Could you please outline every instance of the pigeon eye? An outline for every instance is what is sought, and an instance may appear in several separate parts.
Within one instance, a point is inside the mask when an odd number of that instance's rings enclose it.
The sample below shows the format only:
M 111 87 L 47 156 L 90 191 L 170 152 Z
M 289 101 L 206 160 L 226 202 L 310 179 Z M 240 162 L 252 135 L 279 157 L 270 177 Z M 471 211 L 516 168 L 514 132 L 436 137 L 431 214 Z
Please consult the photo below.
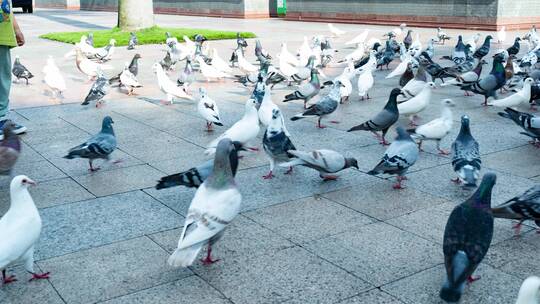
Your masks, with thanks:
M 27 179 L 23 179 L 22 182 L 23 183 L 27 183 Z

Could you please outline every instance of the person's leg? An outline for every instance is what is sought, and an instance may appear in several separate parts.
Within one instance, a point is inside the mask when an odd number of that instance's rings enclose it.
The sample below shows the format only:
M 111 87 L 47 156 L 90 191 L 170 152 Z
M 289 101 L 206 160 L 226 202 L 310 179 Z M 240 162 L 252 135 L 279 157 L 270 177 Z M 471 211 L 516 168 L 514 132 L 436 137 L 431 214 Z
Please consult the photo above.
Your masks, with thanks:
M 5 46 L 0 46 L 0 129 L 2 129 L 6 121 L 9 110 L 9 99 L 10 91 L 12 83 L 12 75 L 11 70 L 12 66 L 11 59 L 10 48 Z M 19 125 L 15 123 L 14 133 L 19 134 L 26 132 L 26 127 Z M 2 133 L 0 133 L 0 139 L 4 138 L 3 137 Z
M 0 46 L 0 120 L 4 120 L 7 115 L 8 111 L 10 90 L 12 81 L 11 66 L 12 66 L 10 52 L 10 48 L 6 46 Z

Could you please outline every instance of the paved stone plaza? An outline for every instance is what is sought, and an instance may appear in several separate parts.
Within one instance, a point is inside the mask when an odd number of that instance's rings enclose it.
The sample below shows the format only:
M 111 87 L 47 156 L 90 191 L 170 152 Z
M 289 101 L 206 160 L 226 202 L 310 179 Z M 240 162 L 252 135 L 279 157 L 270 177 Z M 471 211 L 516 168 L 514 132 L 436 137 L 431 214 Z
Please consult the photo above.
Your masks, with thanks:
M 159 103 L 163 97 L 150 66 L 165 55 L 162 46 L 138 46 L 137 50 L 142 56 L 139 79 L 145 87 L 136 91 L 140 96 L 131 97 L 112 89 L 101 109 L 80 106 L 91 85 L 77 70 L 73 59 L 63 59 L 72 46 L 38 39 L 38 35 L 48 32 L 112 27 L 116 21 L 115 13 L 39 10 L 33 15 L 16 15 L 27 37 L 27 46 L 12 50 L 36 76 L 29 86 L 14 83 L 12 94 L 13 118 L 29 128 L 15 173 L 28 175 L 40 184 L 31 190 L 42 217 L 44 226 L 36 254 L 36 263 L 39 270 L 51 272 L 51 279 L 28 283 L 29 275 L 19 266 L 11 269 L 19 278 L 18 282 L 0 287 L 0 302 L 4 303 L 243 303 L 309 303 L 424 304 L 439 303 L 438 292 L 445 276 L 442 249 L 442 235 L 450 210 L 470 195 L 449 181 L 454 177 L 449 158 L 436 154 L 435 143 L 427 143 L 416 165 L 411 168 L 405 191 L 392 190 L 393 180 L 365 175 L 377 162 L 385 150 L 368 132 L 346 133 L 347 129 L 368 119 L 383 107 L 392 88 L 397 86 L 398 78 L 384 79 L 387 71 L 375 73 L 375 87 L 370 101 L 359 101 L 355 91 L 349 103 L 341 105 L 335 117 L 341 123 L 322 130 L 316 128 L 314 119 L 292 122 L 288 118 L 302 110 L 301 103 L 282 103 L 283 96 L 292 88 L 276 88 L 273 99 L 285 113 L 293 142 L 301 151 L 322 148 L 333 149 L 358 159 L 361 171 L 349 170 L 342 172 L 338 181 L 322 182 L 315 171 L 300 167 L 291 175 L 283 175 L 279 168 L 274 180 L 262 179 L 269 169 L 264 152 L 252 153 L 243 158 L 236 180 L 243 195 L 243 213 L 237 217 L 215 249 L 215 256 L 222 259 L 209 267 L 198 263 L 187 269 L 172 269 L 165 261 L 176 246 L 194 190 L 181 187 L 156 191 L 153 186 L 161 176 L 187 169 L 205 160 L 203 152 L 206 145 L 242 116 L 249 91 L 230 81 L 206 84 L 202 80 L 195 85 L 208 87 L 210 97 L 218 102 L 225 125 L 211 135 L 204 131 L 205 122 L 197 116 L 195 103 L 184 102 L 166 106 Z M 465 97 L 457 88 L 438 88 L 429 109 L 420 114 L 423 123 L 439 116 L 439 100 L 450 97 L 456 101 L 453 132 L 441 143 L 447 150 L 458 133 L 460 116 L 466 113 L 471 117 L 473 134 L 480 143 L 484 172 L 495 171 L 499 177 L 493 195 L 493 204 L 499 204 L 540 182 L 540 151 L 528 144 L 528 140 L 512 122 L 498 117 L 497 109 L 481 107 L 483 96 Z M 487 304 L 513 304 L 521 283 L 527 276 L 540 274 L 540 238 L 532 225 L 523 227 L 521 238 L 513 238 L 512 221 L 496 220 L 493 245 L 477 272 L 483 278 L 465 291 L 462 303 Z M 304 36 L 328 33 L 326 24 L 293 22 L 278 20 L 246 20 L 156 15 L 159 25 L 249 31 L 258 34 L 264 47 L 274 55 L 285 40 L 291 52 L 299 47 Z M 112 116 L 120 148 L 112 155 L 124 161 L 117 165 L 105 165 L 102 171 L 89 175 L 87 161 L 62 159 L 67 150 L 97 132 L 105 115 Z M 54 55 L 69 85 L 63 105 L 54 105 L 44 93 L 41 69 L 48 55 Z M 367 27 L 360 25 L 338 25 L 351 33 L 334 42 L 340 59 L 351 51 L 343 43 Z M 118 72 L 135 53 L 119 47 L 111 62 Z M 9 208 L 8 177 L 0 178 L 0 216 Z M 236 42 L 230 41 L 208 42 L 218 49 L 222 58 L 228 58 Z M 371 26 L 371 36 L 380 38 L 390 28 Z M 435 29 L 419 29 L 424 42 L 435 34 Z M 436 58 L 450 53 L 450 47 L 436 46 Z M 333 66 L 323 72 L 331 76 L 341 73 L 342 67 Z M 248 58 L 254 63 L 253 41 L 249 41 Z M 454 38 L 458 33 L 473 34 L 464 31 L 448 31 Z

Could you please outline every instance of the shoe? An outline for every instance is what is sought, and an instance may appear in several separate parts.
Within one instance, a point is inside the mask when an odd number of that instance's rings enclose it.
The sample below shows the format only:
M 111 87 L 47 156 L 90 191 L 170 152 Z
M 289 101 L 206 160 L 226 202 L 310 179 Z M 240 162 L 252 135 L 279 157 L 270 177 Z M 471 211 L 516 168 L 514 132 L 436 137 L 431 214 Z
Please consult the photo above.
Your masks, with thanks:
M 27 128 L 12 121 L 12 122 L 14 125 L 14 127 L 13 132 L 18 135 L 21 134 L 25 133 L 27 130 Z M 8 120 L 6 119 L 0 121 L 0 130 L 3 129 L 3 128 L 5 124 Z M 0 140 L 3 140 L 3 133 L 0 132 Z

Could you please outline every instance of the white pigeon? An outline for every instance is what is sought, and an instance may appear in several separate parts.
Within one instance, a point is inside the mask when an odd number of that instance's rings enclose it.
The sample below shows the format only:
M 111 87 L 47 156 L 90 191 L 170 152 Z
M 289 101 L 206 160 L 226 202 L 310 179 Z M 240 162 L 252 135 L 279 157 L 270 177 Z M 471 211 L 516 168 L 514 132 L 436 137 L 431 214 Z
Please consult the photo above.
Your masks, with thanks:
M 285 58 L 279 55 L 279 71 L 280 71 L 282 75 L 286 76 L 286 77 L 290 83 L 291 80 L 291 76 L 298 74 L 299 70 L 288 62 Z
M 187 99 L 188 100 L 193 100 L 193 97 L 188 95 L 185 91 L 183 87 L 177 86 L 175 82 L 171 81 L 159 63 L 155 63 L 153 66 L 154 71 L 157 76 L 158 85 L 161 91 L 166 94 L 168 103 L 172 104 L 175 98 Z
M 80 39 L 80 42 L 76 43 L 74 48 L 69 52 L 64 55 L 65 58 L 76 56 L 76 48 L 79 48 L 86 57 L 89 58 L 93 57 L 97 53 L 97 49 L 87 43 L 86 41 L 88 37 L 86 35 L 82 35 Z
M 169 48 L 167 50 L 170 55 L 171 59 L 171 61 L 177 63 L 175 62 L 181 61 L 185 59 L 190 55 L 192 59 L 195 55 L 195 49 L 191 49 L 181 44 L 174 38 L 175 40 L 169 44 L 167 44 Z M 167 39 L 171 39 L 173 38 L 169 38 Z
M 220 79 L 228 77 L 233 77 L 229 74 L 221 71 L 212 66 L 207 64 L 201 56 L 197 56 L 196 60 L 198 61 L 200 69 L 201 72 L 208 82 L 212 79 Z
M 230 154 L 234 146 L 230 140 L 225 139 L 219 142 L 211 174 L 196 191 L 188 210 L 183 229 L 177 248 L 169 258 L 168 261 L 169 265 L 176 267 L 186 267 L 192 265 L 203 246 L 208 245 L 207 254 L 206 259 L 201 261 L 206 265 L 211 264 L 219 260 L 212 260 L 211 253 L 212 247 L 222 236 L 224 230 L 233 219 L 239 214 L 241 206 L 242 196 L 237 188 L 232 171 L 230 159 Z
M 396 76 L 401 76 L 407 70 L 407 66 L 411 60 L 411 55 L 407 53 L 407 54 L 403 61 L 401 61 L 399 65 L 390 73 L 384 78 L 388 79 L 392 78 Z
M 258 72 L 258 68 L 246 60 L 240 49 L 239 49 L 235 51 L 237 55 L 238 61 L 238 66 L 240 70 L 247 74 L 256 72 L 257 70 Z
M 13 178 L 10 184 L 10 193 L 11 201 L 10 208 L 0 220 L 0 240 L 0 265 L 4 278 L 4 284 L 10 283 L 16 280 L 14 276 L 5 276 L 5 272 L 7 267 L 18 262 L 23 262 L 25 270 L 32 274 L 32 280 L 49 278 L 49 273 L 38 274 L 34 272 L 34 247 L 40 236 L 42 225 L 41 218 L 27 187 L 37 184 L 26 176 L 20 175 Z
M 308 41 L 308 39 L 305 35 L 303 38 L 303 42 L 297 51 L 297 55 L 300 57 L 307 57 L 311 56 L 311 53 L 312 51 Z M 300 64 L 302 64 L 301 62 Z
M 431 99 L 432 91 L 435 87 L 435 84 L 432 82 L 430 82 L 425 84 L 425 85 L 421 92 L 417 95 L 408 100 L 398 104 L 398 110 L 400 115 L 408 115 L 411 121 L 411 125 L 416 125 L 416 121 L 417 114 L 426 109 L 429 104 Z
M 441 103 L 441 116 L 435 119 L 412 130 L 407 131 L 414 131 L 411 135 L 412 138 L 419 141 L 418 145 L 421 152 L 422 150 L 421 146 L 424 140 L 435 140 L 437 149 L 441 155 L 448 155 L 449 152 L 445 151 L 440 148 L 440 141 L 451 131 L 453 124 L 453 117 L 451 109 L 456 104 L 450 99 L 444 99 Z
M 504 26 L 502 26 L 500 30 L 497 33 L 498 43 L 504 43 L 506 40 L 506 27 Z
M 358 78 L 357 87 L 358 85 L 358 92 L 359 96 L 363 101 L 366 96 L 368 100 L 369 98 L 369 90 L 373 87 L 374 83 L 373 72 L 376 68 L 376 62 L 369 63 L 362 67 L 362 71 Z
M 332 24 L 330 23 L 328 23 L 328 27 L 331 33 L 332 33 L 334 37 L 339 37 L 347 33 L 346 32 L 346 31 L 339 29 Z
M 470 45 L 470 53 L 474 53 L 476 50 L 478 41 L 481 36 L 479 33 L 476 33 L 470 37 L 466 40 L 464 42 L 465 45 Z
M 190 40 L 188 36 L 184 35 L 183 37 L 184 43 L 185 41 L 185 46 L 193 56 L 195 56 L 194 55 L 196 51 L 196 43 Z
M 220 57 L 218 52 L 216 48 L 213 48 L 212 51 L 212 57 L 211 55 L 212 60 L 211 62 L 212 66 L 221 71 L 229 74 L 233 72 L 232 68 Z
M 413 51 L 418 52 L 422 50 L 422 44 L 420 40 L 419 33 L 416 33 L 415 38 L 409 48 L 410 49 L 415 50 Z
M 213 155 L 220 140 L 224 138 L 228 138 L 233 141 L 237 141 L 241 143 L 245 146 L 252 140 L 256 138 L 260 130 L 258 112 L 255 106 L 257 102 L 255 99 L 249 99 L 246 103 L 244 116 L 220 136 L 209 144 L 205 152 L 206 155 Z M 259 150 L 256 148 L 247 148 L 253 150 Z
M 422 71 L 417 71 L 417 73 L 414 78 L 409 81 L 402 89 L 402 92 L 405 97 L 403 100 L 398 100 L 398 102 L 402 102 L 403 101 L 411 98 L 417 95 L 422 91 L 425 86 L 427 82 L 427 81 L 423 79 L 422 75 L 418 74 L 419 72 L 428 74 Z
M 517 300 L 516 304 L 540 304 L 540 277 L 532 276 L 526 279 L 522 284 L 519 291 Z
M 274 111 L 275 110 L 281 113 L 278 106 L 272 101 L 271 96 L 271 90 L 269 86 L 264 85 L 264 94 L 262 102 L 258 110 L 258 114 L 259 120 L 264 126 L 268 126 L 271 124 Z M 287 129 L 285 123 L 283 116 L 280 114 L 282 122 L 284 132 L 287 136 L 291 136 Z
M 213 131 L 212 127 L 213 123 L 219 126 L 223 126 L 221 121 L 218 107 L 215 101 L 209 97 L 206 89 L 201 87 L 199 90 L 199 101 L 197 107 L 198 112 L 202 118 L 206 120 L 206 127 L 208 132 Z
M 366 53 L 365 49 L 365 45 L 362 43 L 360 44 L 358 44 L 357 48 L 352 52 L 345 57 L 344 61 L 350 61 L 348 60 L 356 61 L 360 60 L 365 54 Z
M 351 40 L 346 43 L 346 45 L 351 45 L 364 43 L 365 42 L 367 38 L 369 33 L 369 29 L 365 29 L 363 32 Z
M 54 100 L 58 96 L 62 94 L 66 89 L 66 85 L 65 80 L 59 69 L 56 64 L 52 56 L 48 56 L 47 63 L 43 69 L 44 77 L 44 83 L 48 86 L 51 91 L 52 97 Z
M 123 86 L 128 89 L 128 94 L 130 97 L 133 93 L 134 88 L 139 88 L 143 86 L 138 82 L 138 81 L 135 75 L 130 71 L 129 70 L 129 63 L 127 62 L 125 63 L 125 67 L 124 69 L 120 75 L 120 85 Z
M 515 107 L 521 104 L 529 103 L 531 96 L 531 86 L 535 81 L 531 78 L 527 78 L 523 83 L 523 88 L 516 93 L 504 98 L 495 100 L 488 102 L 488 105 L 499 107 Z
M 404 33 L 405 29 L 408 26 L 405 23 L 401 23 L 399 27 L 395 28 L 392 29 L 392 33 L 397 37 L 399 37 Z
M 284 60 L 290 64 L 294 66 L 298 66 L 299 64 L 299 62 L 297 58 L 288 51 L 286 42 L 281 44 L 281 49 L 279 54 L 279 58 Z
M 114 68 L 109 65 L 99 64 L 90 60 L 84 56 L 80 48 L 76 48 L 76 64 L 78 69 L 90 79 L 95 79 L 98 75 L 98 71 L 110 70 Z
M 343 85 L 340 88 L 340 101 L 343 102 L 344 100 L 348 100 L 350 95 L 351 95 L 353 90 L 353 86 L 351 80 L 353 79 L 357 72 L 354 67 L 354 62 L 350 61 L 349 60 L 348 65 L 348 66 L 344 68 L 342 74 L 335 78 L 333 82 L 338 81 Z

